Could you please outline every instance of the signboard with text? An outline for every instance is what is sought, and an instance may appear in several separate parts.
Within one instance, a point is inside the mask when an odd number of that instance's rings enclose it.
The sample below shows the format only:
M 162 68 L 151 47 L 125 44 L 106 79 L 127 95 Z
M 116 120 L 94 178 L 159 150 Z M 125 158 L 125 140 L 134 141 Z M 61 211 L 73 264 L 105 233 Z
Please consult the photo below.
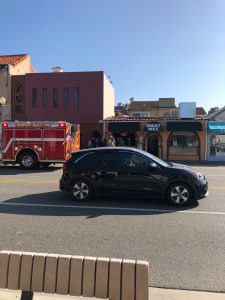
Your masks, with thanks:
M 147 123 L 145 126 L 145 131 L 149 131 L 154 132 L 163 131 L 163 129 L 162 125 L 158 122 L 149 122 L 151 123 Z

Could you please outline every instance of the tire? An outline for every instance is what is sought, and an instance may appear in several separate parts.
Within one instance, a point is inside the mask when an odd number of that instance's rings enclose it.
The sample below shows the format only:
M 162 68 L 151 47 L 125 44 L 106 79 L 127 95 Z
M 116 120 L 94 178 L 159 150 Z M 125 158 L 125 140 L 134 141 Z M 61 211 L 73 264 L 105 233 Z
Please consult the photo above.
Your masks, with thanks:
M 73 196 L 75 201 L 77 201 L 84 202 L 89 200 L 93 198 L 93 188 L 90 183 L 85 180 L 81 179 L 77 179 L 72 183 L 71 190 Z
M 190 187 L 186 184 L 181 182 L 178 182 L 173 184 L 168 188 L 167 193 L 167 199 L 172 205 L 179 206 L 187 206 L 193 203 L 195 199 L 194 200 L 194 196 L 193 192 Z
M 33 152 L 29 151 L 25 151 L 21 153 L 18 160 L 21 168 L 25 170 L 30 170 L 38 168 L 38 159 L 36 155 Z

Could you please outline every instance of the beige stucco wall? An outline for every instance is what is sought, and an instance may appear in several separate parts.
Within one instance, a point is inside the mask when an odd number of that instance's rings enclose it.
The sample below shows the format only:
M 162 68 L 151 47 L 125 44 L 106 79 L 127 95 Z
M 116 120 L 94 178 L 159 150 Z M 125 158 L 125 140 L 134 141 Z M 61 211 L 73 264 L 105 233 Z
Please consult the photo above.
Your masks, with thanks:
M 170 110 L 173 108 L 157 108 L 145 109 L 141 108 L 143 109 L 130 110 L 129 113 L 129 115 L 131 115 L 136 112 L 148 112 L 150 113 L 150 117 L 154 117 L 158 118 L 163 117 L 164 113 L 168 112 L 170 115 Z
M 103 113 L 103 119 L 114 115 L 114 110 L 115 96 L 115 92 L 113 87 L 111 83 L 108 78 L 107 78 L 105 74 L 103 76 Z
M 10 65 L 8 65 L 8 69 L 0 69 L 0 97 L 2 97 L 3 96 L 6 100 L 6 104 L 4 107 L 4 119 L 6 120 L 10 120 L 11 118 L 11 76 L 14 75 L 23 75 L 31 72 L 31 67 L 30 58 L 27 58 L 27 59 L 23 61 L 14 67 Z

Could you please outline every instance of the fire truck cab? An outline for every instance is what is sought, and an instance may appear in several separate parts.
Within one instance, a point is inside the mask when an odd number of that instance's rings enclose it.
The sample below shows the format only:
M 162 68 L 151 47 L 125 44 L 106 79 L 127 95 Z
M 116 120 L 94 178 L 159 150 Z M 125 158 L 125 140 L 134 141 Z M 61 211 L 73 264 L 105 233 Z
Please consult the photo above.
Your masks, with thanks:
M 0 160 L 2 164 L 19 164 L 22 169 L 33 169 L 37 168 L 41 165 L 47 166 L 53 163 L 62 163 L 69 158 L 72 152 L 80 150 L 80 128 L 79 124 L 72 124 L 61 121 L 34 121 L 30 122 L 24 121 L 5 121 L 0 124 Z

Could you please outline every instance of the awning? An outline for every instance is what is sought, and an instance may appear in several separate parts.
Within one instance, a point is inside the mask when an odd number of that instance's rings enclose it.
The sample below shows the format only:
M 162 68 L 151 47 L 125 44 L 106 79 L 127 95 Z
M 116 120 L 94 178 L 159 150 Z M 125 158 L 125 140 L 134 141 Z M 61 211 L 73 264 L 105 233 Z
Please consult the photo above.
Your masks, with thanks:
M 225 134 L 225 123 L 211 122 L 209 123 L 208 124 L 208 132 L 224 132 Z
M 140 131 L 140 122 L 131 122 L 127 121 L 128 122 L 122 122 L 118 121 L 120 122 L 109 122 L 108 125 L 108 131 L 111 132 L 118 132 L 116 131 L 123 132 L 136 131 Z
M 170 131 L 201 131 L 202 129 L 202 127 L 201 122 L 191 122 L 177 121 L 175 122 L 167 122 L 167 130 Z

